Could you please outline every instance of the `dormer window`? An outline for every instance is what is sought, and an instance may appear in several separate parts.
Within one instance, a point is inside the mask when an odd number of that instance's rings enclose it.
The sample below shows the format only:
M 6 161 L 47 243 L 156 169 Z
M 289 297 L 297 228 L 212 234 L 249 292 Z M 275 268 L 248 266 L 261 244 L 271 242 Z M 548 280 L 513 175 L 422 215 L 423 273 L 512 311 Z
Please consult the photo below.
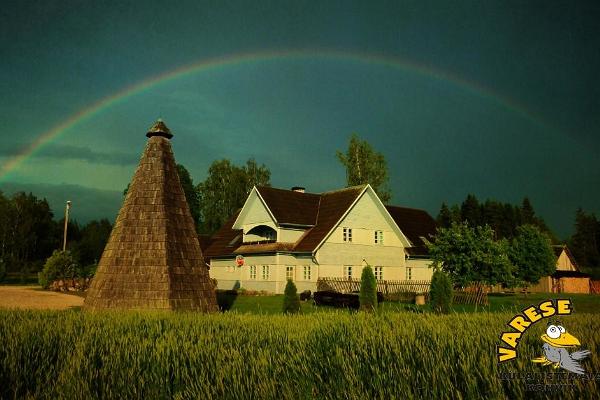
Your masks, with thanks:
M 249 230 L 244 236 L 244 243 L 255 242 L 263 242 L 267 241 L 269 242 L 276 241 L 277 237 L 276 231 L 272 228 L 268 226 L 264 225 L 259 225 Z
M 343 227 L 343 241 L 346 242 L 352 242 L 352 228 Z

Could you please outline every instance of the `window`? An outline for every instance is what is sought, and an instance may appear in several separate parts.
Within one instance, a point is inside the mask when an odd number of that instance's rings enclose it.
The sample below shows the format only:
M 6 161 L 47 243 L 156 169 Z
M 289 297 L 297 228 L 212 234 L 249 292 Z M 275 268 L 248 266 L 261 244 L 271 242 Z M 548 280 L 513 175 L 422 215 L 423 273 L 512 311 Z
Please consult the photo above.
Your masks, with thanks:
M 412 267 L 407 267 L 406 270 L 406 280 L 411 280 L 412 278 Z
M 304 280 L 308 281 L 311 280 L 311 266 L 304 266 L 303 269 L 303 274 Z
M 344 278 L 349 279 L 353 278 L 352 277 L 352 266 L 344 266 Z
M 379 230 L 376 230 L 374 233 L 374 240 L 375 244 L 383 244 L 383 231 Z
M 383 280 L 383 267 L 379 266 L 377 266 L 374 268 L 374 272 L 376 280 Z
M 250 279 L 253 280 L 257 279 L 256 278 L 256 267 L 255 265 L 251 265 L 249 268 Z
M 286 266 L 286 281 L 289 280 L 294 280 L 294 266 Z
M 269 278 L 269 266 L 263 265 L 262 268 L 262 279 L 264 280 L 268 280 Z
M 343 227 L 343 241 L 346 242 L 352 242 L 352 228 Z

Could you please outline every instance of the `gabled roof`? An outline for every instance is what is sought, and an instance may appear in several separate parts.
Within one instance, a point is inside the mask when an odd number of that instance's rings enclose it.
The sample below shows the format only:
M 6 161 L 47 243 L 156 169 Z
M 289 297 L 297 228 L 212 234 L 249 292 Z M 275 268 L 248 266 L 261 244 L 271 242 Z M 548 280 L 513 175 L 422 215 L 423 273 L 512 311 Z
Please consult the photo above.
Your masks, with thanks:
M 242 244 L 242 230 L 231 229 L 241 210 L 238 210 L 211 238 L 209 246 L 203 252 L 204 257 L 206 262 L 209 262 L 210 258 L 218 256 L 227 256 L 235 254 L 235 250 Z
M 564 245 L 554 245 L 552 246 L 554 251 L 555 256 L 558 258 L 562 253 L 564 251 L 569 259 L 570 259 L 571 263 L 578 272 L 579 268 L 574 257 L 566 244 L 562 244 Z
M 321 195 L 310 193 L 304 193 L 268 187 L 256 187 L 257 190 L 279 225 L 291 225 L 312 226 L 316 225 L 320 199 Z
M 407 249 L 410 255 L 427 255 L 428 251 L 423 238 L 430 240 L 430 235 L 436 234 L 436 222 L 425 210 L 388 205 L 386 208 L 400 229 L 408 238 L 412 242 L 413 247 Z

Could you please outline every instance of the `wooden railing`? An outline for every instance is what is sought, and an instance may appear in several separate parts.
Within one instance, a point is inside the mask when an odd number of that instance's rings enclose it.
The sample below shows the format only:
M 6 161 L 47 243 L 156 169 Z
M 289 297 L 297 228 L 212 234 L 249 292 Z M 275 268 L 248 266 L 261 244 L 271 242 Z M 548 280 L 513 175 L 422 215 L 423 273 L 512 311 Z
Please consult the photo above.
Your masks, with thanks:
M 409 302 L 414 300 L 416 294 L 425 294 L 425 301 L 429 301 L 430 281 L 426 280 L 377 280 L 377 291 L 382 293 L 385 299 L 393 301 Z M 489 305 L 487 293 L 489 289 L 484 283 L 474 283 L 468 287 L 460 289 L 453 290 L 453 304 Z M 342 293 L 360 292 L 360 279 L 351 279 L 336 277 L 324 277 L 317 280 L 317 291 L 332 291 Z

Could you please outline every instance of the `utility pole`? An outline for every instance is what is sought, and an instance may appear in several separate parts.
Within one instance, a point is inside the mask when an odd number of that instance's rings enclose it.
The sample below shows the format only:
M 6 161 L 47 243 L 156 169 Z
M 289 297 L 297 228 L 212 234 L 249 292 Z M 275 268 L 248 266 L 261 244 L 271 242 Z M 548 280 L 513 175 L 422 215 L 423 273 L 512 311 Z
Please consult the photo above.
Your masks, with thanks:
M 66 203 L 65 214 L 64 230 L 63 243 L 63 252 L 66 251 L 67 235 L 67 231 L 69 215 L 69 211 L 71 206 L 71 201 L 67 201 Z

